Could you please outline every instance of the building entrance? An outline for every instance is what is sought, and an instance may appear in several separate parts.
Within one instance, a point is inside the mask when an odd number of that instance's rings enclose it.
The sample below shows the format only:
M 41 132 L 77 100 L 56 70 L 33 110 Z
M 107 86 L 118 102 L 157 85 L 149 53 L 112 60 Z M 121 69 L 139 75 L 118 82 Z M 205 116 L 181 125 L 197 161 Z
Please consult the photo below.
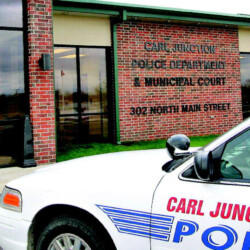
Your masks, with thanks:
M 56 99 L 57 133 L 57 143 L 60 148 L 72 144 L 79 144 L 91 141 L 98 141 L 108 139 L 108 119 L 107 76 L 107 67 L 106 63 L 107 53 L 107 48 L 90 48 L 75 46 L 56 46 L 54 51 L 55 57 L 55 77 Z

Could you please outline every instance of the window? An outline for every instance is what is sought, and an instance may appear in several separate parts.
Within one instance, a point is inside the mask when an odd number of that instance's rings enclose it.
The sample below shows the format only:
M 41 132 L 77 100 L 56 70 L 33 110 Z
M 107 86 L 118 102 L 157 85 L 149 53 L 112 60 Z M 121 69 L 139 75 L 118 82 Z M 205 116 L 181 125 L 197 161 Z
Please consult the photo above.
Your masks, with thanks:
M 224 151 L 221 158 L 220 167 L 221 177 L 223 178 L 234 179 L 245 179 L 250 180 L 250 130 L 248 130 L 236 138 L 226 144 Z
M 243 118 L 245 119 L 250 116 L 250 53 L 241 53 L 240 57 L 241 61 L 241 76 L 242 94 L 242 102 Z
M 17 27 L 22 28 L 23 26 L 23 17 L 22 4 L 22 0 L 1 0 L 0 3 L 0 27 Z
M 25 92 L 24 67 L 23 21 L 23 4 L 22 0 L 1 0 L 0 3 L 0 165 L 18 164 L 18 161 L 22 158 L 23 146 L 23 124 L 26 105 Z
M 24 83 L 23 44 L 23 35 L 21 31 L 0 30 L 0 120 L 15 118 L 19 118 L 24 115 Z

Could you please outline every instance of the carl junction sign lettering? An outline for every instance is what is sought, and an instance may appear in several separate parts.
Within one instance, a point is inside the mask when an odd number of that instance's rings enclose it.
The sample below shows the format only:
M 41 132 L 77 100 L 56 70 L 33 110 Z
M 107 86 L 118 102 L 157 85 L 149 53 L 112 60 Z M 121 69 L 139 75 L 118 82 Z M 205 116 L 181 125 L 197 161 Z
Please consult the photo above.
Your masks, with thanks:
M 219 134 L 226 131 L 241 120 L 240 93 L 240 72 L 239 68 L 237 30 L 231 28 L 190 26 L 186 25 L 149 23 L 141 21 L 135 22 L 124 22 L 117 26 L 118 54 L 118 66 L 120 125 L 122 140 L 127 141 L 138 138 L 146 140 L 162 138 L 163 139 L 177 132 L 189 135 Z

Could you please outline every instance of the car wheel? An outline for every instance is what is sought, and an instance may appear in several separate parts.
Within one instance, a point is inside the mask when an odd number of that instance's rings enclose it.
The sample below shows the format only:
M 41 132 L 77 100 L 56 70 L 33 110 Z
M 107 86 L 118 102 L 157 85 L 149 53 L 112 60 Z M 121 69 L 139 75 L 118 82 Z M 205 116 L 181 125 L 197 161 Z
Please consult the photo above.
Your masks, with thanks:
M 75 218 L 67 216 L 61 216 L 54 219 L 45 227 L 37 241 L 37 245 L 36 250 L 60 250 L 62 249 L 67 250 L 75 249 L 94 250 L 108 250 L 107 244 L 106 244 L 105 240 L 98 236 L 93 227 Z

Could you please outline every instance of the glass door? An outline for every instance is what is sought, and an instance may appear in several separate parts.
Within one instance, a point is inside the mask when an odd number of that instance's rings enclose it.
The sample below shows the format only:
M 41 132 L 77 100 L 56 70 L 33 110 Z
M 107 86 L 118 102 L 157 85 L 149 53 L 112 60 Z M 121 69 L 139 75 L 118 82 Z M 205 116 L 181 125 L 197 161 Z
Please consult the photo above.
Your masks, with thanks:
M 108 117 L 107 94 L 106 48 L 88 48 L 68 46 L 66 47 L 57 46 L 54 51 L 55 57 L 55 73 L 56 95 L 57 129 L 57 139 L 59 148 L 72 144 L 79 144 L 92 141 L 100 141 L 108 138 Z
M 56 100 L 56 108 L 57 128 L 57 132 L 58 142 L 59 146 L 70 143 L 74 143 L 77 139 L 79 123 L 78 106 L 78 98 L 77 75 L 76 52 L 75 48 L 62 47 L 60 48 L 55 48 L 54 52 L 55 56 L 55 78 Z
M 97 140 L 101 138 L 108 138 L 108 122 L 107 91 L 107 86 L 106 63 L 106 56 L 105 49 L 87 48 L 80 48 L 79 54 L 80 60 L 80 81 L 81 111 L 81 124 L 82 128 L 81 131 L 84 138 L 92 140 Z

